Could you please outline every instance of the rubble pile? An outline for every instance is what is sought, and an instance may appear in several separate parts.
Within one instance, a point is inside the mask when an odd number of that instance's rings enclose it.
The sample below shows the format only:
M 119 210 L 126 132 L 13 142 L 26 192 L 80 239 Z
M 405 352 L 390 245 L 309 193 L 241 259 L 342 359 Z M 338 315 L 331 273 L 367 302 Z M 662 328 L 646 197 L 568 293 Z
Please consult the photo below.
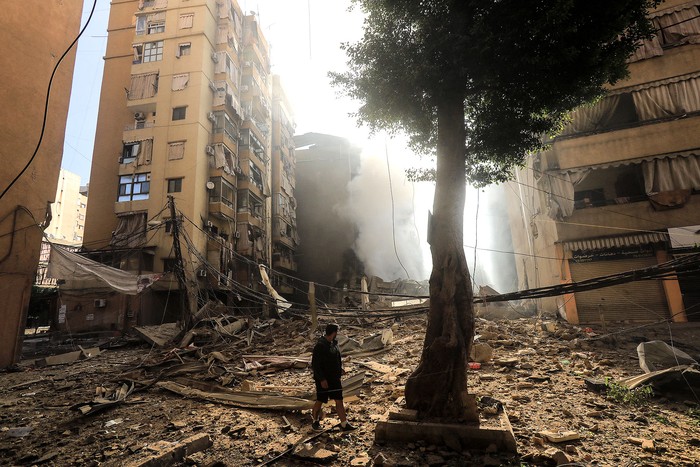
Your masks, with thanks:
M 700 404 L 691 391 L 676 385 L 672 395 L 659 386 L 653 398 L 629 399 L 624 380 L 642 375 L 637 347 L 641 342 L 670 340 L 667 326 L 602 331 L 532 318 L 491 321 L 479 319 L 470 363 L 469 390 L 478 397 L 481 416 L 485 419 L 504 406 L 517 439 L 518 454 L 501 453 L 495 445 L 477 451 L 456 444 L 438 445 L 420 441 L 402 444 L 374 444 L 376 424 L 405 407 L 403 385 L 420 358 L 426 321 L 423 315 L 389 321 L 358 318 L 351 324 L 342 324 L 339 339 L 345 354 L 344 392 L 350 420 L 360 429 L 346 434 L 334 428 L 337 420 L 327 407 L 321 434 L 311 431 L 309 410 L 313 401 L 313 385 L 309 366 L 312 347 L 316 339 L 307 320 L 214 320 L 185 336 L 164 337 L 151 328 L 138 331 L 144 345 L 101 351 L 76 348 L 75 357 L 23 362 L 20 372 L 0 373 L 0 460 L 9 465 L 262 465 L 306 465 L 310 463 L 342 465 L 561 465 L 570 463 L 612 465 L 638 464 L 693 465 L 700 463 Z M 684 362 L 690 371 L 700 355 L 700 327 L 673 327 L 673 346 L 689 356 Z M 654 386 L 653 377 L 644 384 Z M 167 343 L 174 337 L 178 345 Z

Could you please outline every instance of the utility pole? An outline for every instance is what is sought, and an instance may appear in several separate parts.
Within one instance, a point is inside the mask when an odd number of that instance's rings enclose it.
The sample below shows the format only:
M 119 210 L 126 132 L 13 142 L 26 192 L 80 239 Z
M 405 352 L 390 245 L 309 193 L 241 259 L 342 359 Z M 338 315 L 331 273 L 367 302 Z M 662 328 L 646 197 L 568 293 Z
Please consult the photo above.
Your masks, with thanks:
M 174 272 L 178 282 L 180 291 L 180 298 L 182 314 L 181 313 L 182 326 L 185 331 L 191 329 L 192 311 L 190 308 L 190 292 L 187 285 L 179 235 L 179 221 L 176 215 L 176 211 L 174 199 L 172 195 L 168 195 L 168 199 L 171 216 L 171 230 L 173 238 L 173 247 L 176 262 Z

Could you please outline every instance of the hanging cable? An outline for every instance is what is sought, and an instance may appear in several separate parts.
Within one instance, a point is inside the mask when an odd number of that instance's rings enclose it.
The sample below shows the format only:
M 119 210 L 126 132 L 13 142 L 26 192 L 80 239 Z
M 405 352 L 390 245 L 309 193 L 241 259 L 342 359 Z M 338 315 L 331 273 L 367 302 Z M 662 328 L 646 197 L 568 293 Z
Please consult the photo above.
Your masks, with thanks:
M 385 157 L 386 161 L 389 184 L 390 197 L 391 201 L 391 210 L 392 230 L 393 246 L 396 257 L 399 263 L 403 269 L 406 274 L 407 279 L 411 279 L 409 274 L 407 270 L 403 264 L 400 258 L 398 253 L 396 241 L 395 222 L 395 202 L 393 193 L 393 189 L 391 173 L 389 161 L 388 146 L 385 137 Z
M 0 194 L 0 199 L 2 199 L 7 192 L 27 170 L 35 158 L 40 148 L 45 132 L 47 120 L 49 103 L 50 103 L 50 95 L 54 77 L 61 63 L 85 31 L 93 16 L 97 2 L 97 0 L 94 0 L 89 16 L 85 24 L 78 34 L 58 60 L 52 71 L 48 85 L 45 102 L 41 129 L 39 139 L 32 155 L 24 167 L 10 183 Z

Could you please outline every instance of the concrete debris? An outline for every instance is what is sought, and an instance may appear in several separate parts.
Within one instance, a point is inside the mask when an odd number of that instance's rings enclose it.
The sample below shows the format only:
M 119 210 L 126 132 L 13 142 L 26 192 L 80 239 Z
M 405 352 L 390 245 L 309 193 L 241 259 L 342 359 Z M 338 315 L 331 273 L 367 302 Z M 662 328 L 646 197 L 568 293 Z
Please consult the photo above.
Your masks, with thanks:
M 132 328 L 135 333 L 146 342 L 157 347 L 164 347 L 174 339 L 180 332 L 180 328 L 177 323 L 163 323 L 165 324 L 150 326 L 138 326 Z
M 100 355 L 103 351 L 98 347 L 84 349 L 80 346 L 80 350 L 53 356 L 46 357 L 39 359 L 34 362 L 37 367 L 41 367 L 74 363 L 79 360 L 88 359 Z
M 402 317 L 389 328 L 362 316 L 350 318 L 334 314 L 347 337 L 356 343 L 353 354 L 345 354 L 344 369 L 361 379 L 357 388 L 345 390 L 349 421 L 359 429 L 347 434 L 337 429 L 332 403 L 325 407 L 324 431 L 313 435 L 308 408 L 313 402 L 313 383 L 307 363 L 316 332 L 311 332 L 308 319 L 269 320 L 229 315 L 216 302 L 200 315 L 184 349 L 168 341 L 164 347 L 122 347 L 95 359 L 79 360 L 70 365 L 41 368 L 19 365 L 32 371 L 0 373 L 0 456 L 9 465 L 55 464 L 62 465 L 127 465 L 159 458 L 172 465 L 284 465 L 300 463 L 289 448 L 303 452 L 305 443 L 330 452 L 333 465 L 466 465 L 556 464 L 566 461 L 575 465 L 652 463 L 662 465 L 693 465 L 698 462 L 694 397 L 686 395 L 678 402 L 656 397 L 648 401 L 649 407 L 622 406 L 605 396 L 605 381 L 620 381 L 640 373 L 637 358 L 631 359 L 639 343 L 668 338 L 667 325 L 652 333 L 649 328 L 615 334 L 615 342 L 606 339 L 603 334 L 558 321 L 554 332 L 543 331 L 537 320 L 488 321 L 476 318 L 476 344 L 486 344 L 494 353 L 477 371 L 467 373 L 470 393 L 477 396 L 480 427 L 489 429 L 500 426 L 505 410 L 514 435 L 512 449 L 504 449 L 495 438 L 476 443 L 462 438 L 466 422 L 455 420 L 456 427 L 440 431 L 440 439 L 374 440 L 376 427 L 389 425 L 393 436 L 415 429 L 394 424 L 415 425 L 420 433 L 435 433 L 434 420 L 420 419 L 405 406 L 404 384 L 421 357 L 426 316 Z M 207 434 L 213 445 L 175 461 L 164 455 L 189 438 Z M 674 344 L 695 357 L 700 340 L 691 328 L 674 327 Z M 95 418 L 77 417 L 70 407 L 99 415 Z M 83 347 L 104 346 L 95 338 Z M 324 311 L 320 311 L 319 328 L 326 324 Z M 588 379 L 603 392 L 589 391 Z M 575 433 L 575 439 L 565 442 L 567 432 Z M 368 310 L 358 313 L 372 315 L 372 302 Z M 111 413 L 99 416 L 101 406 Z M 68 351 L 75 341 L 64 344 Z M 553 433 L 548 439 L 542 429 Z
M 161 442 L 152 447 L 155 453 L 143 458 L 125 464 L 126 467 L 158 467 L 175 464 L 175 463 L 183 460 L 187 456 L 205 450 L 212 446 L 213 442 L 208 434 L 202 433 L 187 438 L 178 442 Z
M 686 353 L 674 347 L 669 346 L 666 342 L 660 341 L 641 342 L 637 348 L 640 367 L 645 373 L 649 373 L 682 365 L 700 365 L 696 360 Z
M 538 434 L 546 439 L 550 442 L 555 443 L 559 443 L 576 440 L 580 439 L 580 434 L 574 431 L 555 432 L 553 431 L 545 430 L 538 433 Z
M 293 456 L 302 460 L 313 462 L 313 463 L 328 464 L 334 461 L 338 458 L 338 453 L 329 450 L 324 448 L 320 442 L 314 445 L 310 443 L 305 443 L 293 451 Z
M 494 352 L 492 347 L 488 344 L 484 343 L 475 343 L 471 345 L 470 354 L 470 360 L 476 362 L 480 363 L 484 363 L 490 361 L 493 357 Z

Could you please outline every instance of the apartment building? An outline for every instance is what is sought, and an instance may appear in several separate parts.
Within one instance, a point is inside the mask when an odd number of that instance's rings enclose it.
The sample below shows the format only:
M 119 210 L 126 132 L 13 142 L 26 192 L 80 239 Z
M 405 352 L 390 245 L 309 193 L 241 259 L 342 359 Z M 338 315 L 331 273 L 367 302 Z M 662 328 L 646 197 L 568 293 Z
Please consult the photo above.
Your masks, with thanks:
M 171 211 L 166 207 L 170 196 L 174 199 L 188 274 L 199 288 L 212 291 L 224 299 L 234 283 L 253 288 L 260 286 L 256 263 L 270 265 L 272 229 L 271 189 L 272 177 L 272 83 L 269 48 L 256 15 L 245 15 L 235 0 L 114 0 L 111 4 L 107 50 L 91 177 L 91 197 L 84 234 L 94 257 L 131 271 L 170 272 L 177 266 L 173 244 Z M 163 293 L 179 287 L 169 274 L 141 298 L 141 308 L 160 308 L 164 305 Z
M 3 84 L 0 88 L 0 135 L 2 139 L 4 155 L 0 172 L 3 192 L 20 173 L 16 182 L 4 195 L 0 204 L 0 293 L 5 304 L 0 311 L 0 369 L 9 366 L 20 359 L 22 338 L 33 281 L 39 260 L 43 233 L 41 229 L 47 226 L 51 208 L 56 192 L 72 83 L 75 55 L 75 48 L 66 56 L 54 76 L 42 144 L 30 164 L 42 127 L 48 84 L 57 61 L 79 33 L 82 7 L 82 2 L 45 2 L 41 0 L 29 0 L 22 2 L 5 2 L 0 20 L 0 38 L 5 46 L 0 74 Z M 60 27 L 46 27 L 45 21 L 38 20 L 37 12 Z
M 81 186 L 80 176 L 64 169 L 60 169 L 57 188 L 54 202 L 51 207 L 52 211 L 52 219 L 50 225 L 45 231 L 49 239 L 53 242 L 68 245 L 81 245 L 83 240 L 87 205 L 87 186 Z
M 510 220 L 521 289 L 578 281 L 655 265 L 698 250 L 700 221 L 700 14 L 698 1 L 668 0 L 649 14 L 657 30 L 653 39 L 644 42 L 629 61 L 629 78 L 611 87 L 606 97 L 595 104 L 577 109 L 565 131 L 552 141 L 550 149 L 529 158 L 525 168 L 518 171 L 509 191 Z M 540 309 L 559 313 L 572 323 L 646 322 L 669 318 L 680 322 L 699 319 L 700 289 L 696 280 L 686 277 L 670 277 L 664 280 L 642 281 L 542 300 Z
M 272 86 L 272 264 L 272 268 L 286 275 L 276 275 L 273 279 L 273 284 L 280 293 L 289 295 L 295 293 L 289 277 L 296 275 L 297 269 L 296 251 L 300 241 L 297 224 L 295 188 L 296 182 L 296 160 L 294 142 L 295 125 L 292 114 L 292 110 L 281 85 L 281 81 L 279 75 L 274 75 Z

